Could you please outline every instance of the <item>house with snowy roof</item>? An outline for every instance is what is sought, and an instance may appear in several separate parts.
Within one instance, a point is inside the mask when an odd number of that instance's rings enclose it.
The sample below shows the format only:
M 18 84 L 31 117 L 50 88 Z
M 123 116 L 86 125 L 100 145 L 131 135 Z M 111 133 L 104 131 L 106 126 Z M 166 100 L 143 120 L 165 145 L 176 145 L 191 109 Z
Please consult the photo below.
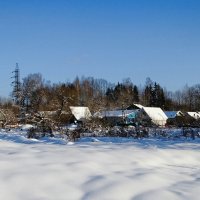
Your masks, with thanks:
M 107 110 L 98 112 L 94 114 L 94 117 L 106 120 L 108 122 L 113 125 L 115 125 L 121 123 L 130 124 L 134 122 L 137 115 L 138 110 L 130 110 L 124 109 L 126 110 L 109 110 L 111 111 Z
M 164 112 L 169 119 L 175 119 L 173 118 L 184 116 L 184 113 L 180 111 L 164 111 Z
M 90 111 L 88 107 L 74 106 L 70 106 L 70 108 L 71 112 L 75 119 L 76 120 L 81 122 L 91 119 L 92 116 Z
M 196 120 L 199 120 L 200 118 L 200 112 L 187 112 L 187 114 L 186 112 L 187 116 L 192 118 Z
M 161 108 L 157 107 L 142 107 L 144 108 L 140 109 L 138 117 L 138 122 L 139 120 L 142 124 L 147 126 L 148 125 L 165 126 L 167 122 L 168 117 L 166 115 Z
M 200 112 L 184 112 L 184 116 L 182 121 L 181 124 L 183 126 L 198 126 L 199 128 L 200 122 Z
M 100 118 L 109 117 L 120 117 L 118 118 L 126 117 L 133 113 L 135 110 L 116 110 L 106 111 L 107 110 L 99 112 L 98 112 L 93 115 Z
M 175 126 L 179 125 L 178 126 L 184 123 L 182 122 L 185 120 L 184 117 L 184 113 L 180 111 L 166 111 L 164 112 L 167 117 L 168 117 L 167 122 L 168 125 L 177 125 Z

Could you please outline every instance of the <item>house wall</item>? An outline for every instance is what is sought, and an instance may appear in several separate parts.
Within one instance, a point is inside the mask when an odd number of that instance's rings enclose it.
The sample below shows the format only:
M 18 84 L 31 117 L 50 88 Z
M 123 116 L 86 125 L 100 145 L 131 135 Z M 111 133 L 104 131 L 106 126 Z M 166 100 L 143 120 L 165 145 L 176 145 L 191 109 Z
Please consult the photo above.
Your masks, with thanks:
M 167 120 L 152 120 L 152 124 L 153 123 L 156 125 L 161 126 L 165 126 L 167 122 Z

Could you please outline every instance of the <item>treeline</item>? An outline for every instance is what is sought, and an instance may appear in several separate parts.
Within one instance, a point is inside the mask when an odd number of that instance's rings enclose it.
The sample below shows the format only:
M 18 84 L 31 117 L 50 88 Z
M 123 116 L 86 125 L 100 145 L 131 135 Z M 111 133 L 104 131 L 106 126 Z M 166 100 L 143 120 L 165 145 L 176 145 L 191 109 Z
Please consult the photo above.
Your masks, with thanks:
M 83 78 L 76 77 L 74 81 L 70 82 L 53 84 L 44 80 L 41 74 L 38 73 L 34 74 L 30 74 L 22 79 L 20 86 L 20 94 L 16 95 L 15 90 L 12 95 L 18 104 L 23 105 L 27 112 L 48 111 L 53 111 L 57 110 L 64 111 L 68 111 L 69 106 L 88 106 L 92 112 L 108 109 L 116 109 L 114 108 L 124 109 L 134 103 L 138 103 L 147 106 L 151 106 L 160 107 L 165 110 L 200 111 L 200 84 L 192 86 L 193 87 L 186 86 L 181 90 L 175 92 L 171 92 L 164 88 L 158 83 L 147 77 L 145 85 L 139 87 L 132 82 L 130 78 L 124 79 L 123 81 L 116 84 L 111 83 L 103 79 L 96 79 L 92 77 L 81 77 Z M 12 105 L 11 101 L 3 99 L 0 99 L 0 103 L 1 107 L 8 107 Z

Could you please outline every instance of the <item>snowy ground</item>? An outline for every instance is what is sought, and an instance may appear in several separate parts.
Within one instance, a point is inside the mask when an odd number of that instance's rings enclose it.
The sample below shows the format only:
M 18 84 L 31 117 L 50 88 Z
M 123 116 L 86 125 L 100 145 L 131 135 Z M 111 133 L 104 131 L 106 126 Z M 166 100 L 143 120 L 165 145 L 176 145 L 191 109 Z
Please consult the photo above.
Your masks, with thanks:
M 13 132 L 9 133 L 1 132 L 0 135 L 0 199 L 5 200 L 69 200 L 73 199 L 80 200 L 148 200 L 160 199 L 165 200 L 176 200 L 180 199 L 191 200 L 200 200 L 200 140 L 190 140 L 192 139 L 171 141 L 167 140 L 145 139 L 137 140 L 122 138 L 84 138 L 75 143 L 68 143 L 64 140 L 58 138 L 54 139 L 45 138 L 39 141 L 26 139 L 22 134 Z

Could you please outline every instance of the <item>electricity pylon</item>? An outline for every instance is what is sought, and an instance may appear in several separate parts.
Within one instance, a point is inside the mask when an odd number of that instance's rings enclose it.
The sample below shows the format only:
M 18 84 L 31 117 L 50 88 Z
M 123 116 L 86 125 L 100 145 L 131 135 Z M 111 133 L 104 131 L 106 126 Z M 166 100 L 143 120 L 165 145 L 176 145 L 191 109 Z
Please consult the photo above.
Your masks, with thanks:
M 14 73 L 14 76 L 11 78 L 15 78 L 14 79 L 13 83 L 12 81 L 13 89 L 12 95 L 14 99 L 13 99 L 15 104 L 18 105 L 22 104 L 21 103 L 21 87 L 20 76 L 20 72 L 19 68 L 18 63 L 16 63 L 16 67 L 14 71 L 11 73 Z

